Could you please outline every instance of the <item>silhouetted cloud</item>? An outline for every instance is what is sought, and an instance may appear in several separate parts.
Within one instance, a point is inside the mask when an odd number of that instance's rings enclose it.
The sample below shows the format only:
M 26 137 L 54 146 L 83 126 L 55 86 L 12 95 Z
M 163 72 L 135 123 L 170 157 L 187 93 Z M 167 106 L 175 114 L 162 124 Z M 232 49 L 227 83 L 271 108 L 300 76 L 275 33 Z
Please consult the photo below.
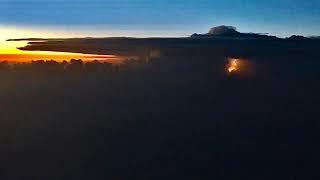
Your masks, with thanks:
M 194 34 L 190 37 L 180 38 L 132 38 L 124 37 L 102 38 L 80 38 L 58 39 L 12 39 L 9 41 L 30 41 L 27 46 L 18 48 L 21 50 L 30 51 L 48 51 L 67 52 L 91 54 L 104 55 L 111 55 L 127 57 L 132 57 L 149 58 L 157 52 L 157 57 L 160 55 L 198 56 L 217 55 L 227 56 L 232 55 L 248 56 L 262 53 L 267 54 L 271 52 L 280 54 L 284 51 L 282 50 L 290 47 L 286 39 L 276 38 L 278 37 L 257 33 L 242 33 L 237 31 L 235 27 L 222 25 L 210 29 L 208 33 L 204 34 Z M 280 40 L 283 47 L 274 46 L 273 43 L 280 43 Z M 300 36 L 295 36 L 290 39 L 297 38 L 301 39 Z M 215 39 L 219 39 L 221 41 L 215 41 Z M 265 44 L 271 44 L 268 46 Z
M 285 39 L 296 40 L 306 40 L 310 38 L 308 38 L 303 36 L 297 35 L 293 35 Z
M 227 26 L 224 25 L 220 26 L 214 27 L 209 30 L 208 35 L 226 35 L 239 34 L 239 33 L 236 29 L 236 27 L 231 26 Z

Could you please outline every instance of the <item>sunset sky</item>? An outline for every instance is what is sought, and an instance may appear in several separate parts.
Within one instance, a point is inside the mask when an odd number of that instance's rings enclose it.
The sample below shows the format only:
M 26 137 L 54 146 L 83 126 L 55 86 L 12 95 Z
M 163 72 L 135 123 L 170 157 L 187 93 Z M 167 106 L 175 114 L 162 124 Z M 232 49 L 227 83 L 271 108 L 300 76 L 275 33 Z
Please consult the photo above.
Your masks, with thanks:
M 314 0 L 303 1 L 299 0 L 226 0 L 222 1 L 218 0 L 165 0 L 161 1 L 147 0 L 0 0 L 0 54 L 25 54 L 31 52 L 24 52 L 16 50 L 16 47 L 25 45 L 25 42 L 5 42 L 6 39 L 35 37 L 41 38 L 87 37 L 116 36 L 131 36 L 140 37 L 161 36 L 165 37 L 182 36 L 187 36 L 195 32 L 200 33 L 206 32 L 211 27 L 222 24 L 231 25 L 237 27 L 239 31 L 246 32 L 257 32 L 268 33 L 282 37 L 297 34 L 308 36 L 313 35 L 320 35 L 320 0 Z

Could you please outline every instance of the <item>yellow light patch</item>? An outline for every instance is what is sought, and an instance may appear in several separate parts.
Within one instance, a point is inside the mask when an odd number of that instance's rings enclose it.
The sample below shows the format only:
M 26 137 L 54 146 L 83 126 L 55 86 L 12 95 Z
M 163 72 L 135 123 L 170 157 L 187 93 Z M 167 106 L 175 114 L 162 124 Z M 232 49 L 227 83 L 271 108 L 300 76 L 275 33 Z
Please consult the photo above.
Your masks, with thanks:
M 230 74 L 231 73 L 238 71 L 240 68 L 240 60 L 238 59 L 230 58 L 229 61 L 227 68 L 227 70 Z

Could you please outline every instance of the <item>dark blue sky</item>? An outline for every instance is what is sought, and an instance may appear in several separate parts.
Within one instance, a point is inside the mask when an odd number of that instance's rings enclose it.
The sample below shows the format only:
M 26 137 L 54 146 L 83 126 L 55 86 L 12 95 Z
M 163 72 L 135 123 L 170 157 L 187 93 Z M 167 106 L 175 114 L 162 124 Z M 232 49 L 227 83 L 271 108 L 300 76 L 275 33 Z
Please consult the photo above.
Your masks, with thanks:
M 98 31 L 102 28 L 115 30 L 121 28 L 130 31 L 148 32 L 157 29 L 159 34 L 170 33 L 185 35 L 194 32 L 205 32 L 209 27 L 223 24 L 236 26 L 240 31 L 263 32 L 274 34 L 280 36 L 285 36 L 291 34 L 316 35 L 320 35 L 320 0 L 310 0 L 306 1 L 300 0 L 0 0 L 0 25 L 4 25 L 28 27 L 48 27 L 52 28 L 71 27 L 75 26 L 88 29 L 93 32 L 98 27 Z

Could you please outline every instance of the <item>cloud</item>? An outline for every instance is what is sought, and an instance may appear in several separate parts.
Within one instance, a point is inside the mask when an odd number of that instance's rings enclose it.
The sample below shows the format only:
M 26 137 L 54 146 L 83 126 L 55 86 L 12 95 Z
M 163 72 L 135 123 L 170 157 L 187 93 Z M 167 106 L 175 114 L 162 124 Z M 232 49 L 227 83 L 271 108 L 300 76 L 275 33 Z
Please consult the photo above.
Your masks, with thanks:
M 120 38 L 74 38 L 72 39 L 48 39 L 42 40 L 26 39 L 22 39 L 24 40 L 30 41 L 27 46 L 18 48 L 18 49 L 28 51 L 53 51 L 62 52 L 83 53 L 87 54 L 108 55 L 112 55 L 131 56 L 136 55 L 143 54 L 146 44 L 142 39 Z M 20 41 L 21 39 L 12 39 L 9 41 Z
M 236 27 L 231 26 L 227 26 L 224 25 L 220 26 L 214 27 L 209 30 L 208 35 L 224 35 L 239 34 L 239 33 L 236 29 Z
M 209 29 L 209 33 L 196 35 L 189 38 L 129 38 L 125 37 L 103 38 L 85 38 L 53 39 L 23 39 L 29 42 L 27 46 L 18 48 L 21 50 L 30 51 L 48 51 L 65 52 L 91 54 L 102 55 L 113 55 L 123 57 L 139 57 L 144 58 L 152 56 L 158 57 L 160 53 L 163 56 L 182 56 L 186 57 L 193 56 L 205 56 L 210 57 L 214 55 L 227 56 L 252 56 L 264 54 L 266 55 L 273 54 L 282 54 L 288 50 L 292 46 L 290 41 L 270 36 L 257 33 L 241 33 L 237 31 L 235 27 L 229 26 L 220 26 Z M 217 42 L 213 37 L 223 37 Z M 20 41 L 21 39 L 12 39 L 9 41 Z M 279 43 L 282 47 L 275 46 L 274 43 Z

